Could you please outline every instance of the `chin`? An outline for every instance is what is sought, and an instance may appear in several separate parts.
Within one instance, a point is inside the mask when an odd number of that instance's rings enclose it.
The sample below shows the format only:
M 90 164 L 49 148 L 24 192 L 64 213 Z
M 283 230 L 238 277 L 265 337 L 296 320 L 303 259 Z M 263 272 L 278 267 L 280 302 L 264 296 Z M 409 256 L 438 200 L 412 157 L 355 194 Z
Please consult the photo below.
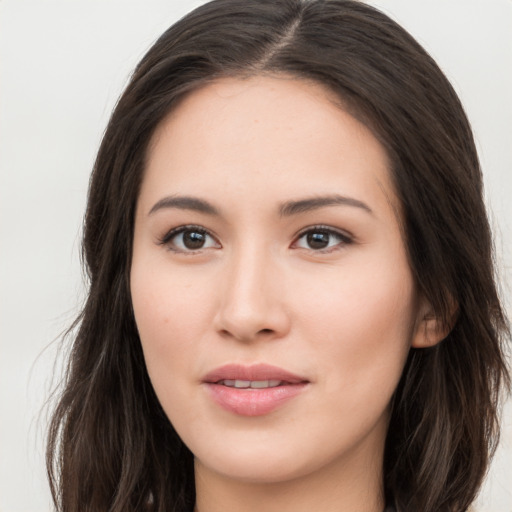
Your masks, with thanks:
M 240 458 L 234 457 L 230 459 L 217 460 L 212 464 L 208 466 L 210 470 L 232 480 L 236 480 L 242 483 L 253 483 L 265 484 L 280 483 L 293 480 L 299 478 L 307 474 L 312 470 L 307 465 L 283 459 L 265 459 L 261 457 L 256 457 L 252 460 L 242 462 Z M 196 459 L 196 463 L 206 465 Z
M 195 465 L 201 465 L 226 478 L 236 480 L 243 483 L 258 483 L 265 484 L 280 483 L 295 480 L 320 470 L 325 466 L 329 466 L 333 461 L 328 453 L 324 453 L 320 450 L 306 450 L 303 442 L 288 446 L 281 442 L 279 447 L 274 443 L 253 443 L 246 447 L 236 444 L 220 449 L 210 451 L 206 454 L 198 454 L 195 459 Z

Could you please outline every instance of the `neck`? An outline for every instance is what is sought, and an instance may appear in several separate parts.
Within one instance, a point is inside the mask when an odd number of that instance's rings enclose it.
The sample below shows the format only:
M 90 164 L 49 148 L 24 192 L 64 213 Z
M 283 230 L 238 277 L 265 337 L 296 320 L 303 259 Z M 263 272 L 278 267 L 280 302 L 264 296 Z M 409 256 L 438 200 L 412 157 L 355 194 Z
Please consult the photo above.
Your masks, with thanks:
M 337 460 L 317 470 L 296 478 L 275 482 L 252 482 L 242 481 L 216 472 L 195 461 L 196 496 L 196 505 L 194 512 L 265 512 L 310 512 L 315 509 L 324 512 L 382 512 L 385 508 L 382 470 L 383 454 L 374 452 L 363 458 L 360 452 L 354 455 L 355 460 Z

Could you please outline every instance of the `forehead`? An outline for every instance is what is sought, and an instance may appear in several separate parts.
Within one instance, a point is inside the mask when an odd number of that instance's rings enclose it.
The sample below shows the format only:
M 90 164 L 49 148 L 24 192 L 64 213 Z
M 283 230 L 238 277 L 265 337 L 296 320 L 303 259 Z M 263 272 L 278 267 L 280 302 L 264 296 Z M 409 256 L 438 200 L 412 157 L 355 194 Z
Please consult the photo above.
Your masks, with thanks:
M 221 78 L 200 87 L 185 95 L 157 128 L 150 144 L 150 152 L 162 135 L 173 137 L 183 135 L 182 128 L 196 128 L 194 135 L 196 139 L 202 134 L 196 129 L 209 129 L 208 137 L 212 138 L 222 134 L 218 127 L 229 125 L 233 131 L 239 128 L 244 128 L 243 132 L 238 133 L 238 137 L 256 134 L 259 127 L 264 130 L 278 129 L 280 139 L 284 136 L 283 129 L 293 129 L 298 136 L 300 128 L 316 133 L 320 138 L 325 130 L 334 123 L 339 125 L 342 117 L 348 118 L 351 110 L 343 99 L 325 86 L 317 82 L 282 74 L 277 75 L 259 75 L 247 78 L 227 77 Z M 360 126 L 358 131 L 363 131 L 364 126 Z
M 236 187 L 241 194 L 262 194 L 270 199 L 280 193 L 298 196 L 331 193 L 333 187 L 340 188 L 339 193 L 363 193 L 368 200 L 392 203 L 396 201 L 389 173 L 389 161 L 386 151 L 369 129 L 344 110 L 341 102 L 330 90 L 319 84 L 294 78 L 260 76 L 247 79 L 225 78 L 209 84 L 187 95 L 158 127 L 149 146 L 143 190 L 153 183 L 155 188 L 165 189 L 167 193 L 189 193 L 192 185 L 196 194 L 210 194 L 216 190 L 225 194 Z

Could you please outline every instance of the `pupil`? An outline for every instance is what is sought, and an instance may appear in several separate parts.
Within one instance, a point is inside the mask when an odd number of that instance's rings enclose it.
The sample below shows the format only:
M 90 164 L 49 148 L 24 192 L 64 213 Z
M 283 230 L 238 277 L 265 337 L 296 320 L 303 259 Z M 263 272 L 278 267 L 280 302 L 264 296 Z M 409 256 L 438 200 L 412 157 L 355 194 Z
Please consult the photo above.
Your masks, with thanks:
M 329 233 L 315 232 L 307 234 L 307 241 L 309 246 L 314 249 L 321 249 L 327 247 L 329 240 Z
M 189 249 L 199 249 L 204 245 L 205 241 L 205 237 L 204 233 L 202 233 L 195 231 L 186 231 L 183 235 L 183 241 L 185 246 Z

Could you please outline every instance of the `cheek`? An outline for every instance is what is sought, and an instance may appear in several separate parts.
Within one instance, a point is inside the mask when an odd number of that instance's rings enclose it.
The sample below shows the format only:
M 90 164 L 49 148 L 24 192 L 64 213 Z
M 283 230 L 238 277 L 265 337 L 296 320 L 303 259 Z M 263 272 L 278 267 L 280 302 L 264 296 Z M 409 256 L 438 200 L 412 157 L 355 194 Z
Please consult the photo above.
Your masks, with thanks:
M 194 377 L 199 377 L 195 365 L 196 355 L 200 350 L 199 345 L 203 336 L 200 311 L 201 306 L 197 296 L 187 283 L 176 274 L 171 280 L 164 272 L 158 272 L 158 267 L 154 266 L 151 271 L 141 268 L 132 267 L 131 287 L 134 312 L 148 374 L 159 401 L 175 428 L 185 422 L 185 429 L 189 428 L 194 414 L 190 406 L 194 397 Z
M 334 407 L 342 403 L 350 408 L 359 409 L 361 404 L 374 402 L 376 407 L 386 406 L 389 401 L 400 378 L 409 350 L 415 323 L 414 287 L 409 272 L 385 272 L 353 272 L 335 280 L 335 285 L 326 285 L 320 292 L 304 294 L 301 305 L 297 307 L 301 333 L 309 347 L 313 367 L 322 368 L 321 379 Z M 340 389 L 344 398 L 340 401 Z
M 163 257 L 139 259 L 134 258 L 131 271 L 131 292 L 133 305 L 139 330 L 147 334 L 147 338 L 156 340 L 169 335 L 161 328 L 171 327 L 179 340 L 182 329 L 188 332 L 198 326 L 198 322 L 205 310 L 205 306 L 211 298 L 208 288 L 198 285 L 197 280 L 188 272 L 184 272 L 177 268 L 172 268 L 167 261 L 164 253 Z
M 131 271 L 131 292 L 135 318 L 149 374 L 156 388 L 162 386 L 162 381 L 169 380 L 170 375 L 176 376 L 190 374 L 193 361 L 193 354 L 204 337 L 204 330 L 208 325 L 205 316 L 212 298 L 208 290 L 201 287 L 193 286 L 187 275 L 175 270 L 171 274 L 165 264 L 163 267 L 156 262 L 146 265 L 135 260 Z

